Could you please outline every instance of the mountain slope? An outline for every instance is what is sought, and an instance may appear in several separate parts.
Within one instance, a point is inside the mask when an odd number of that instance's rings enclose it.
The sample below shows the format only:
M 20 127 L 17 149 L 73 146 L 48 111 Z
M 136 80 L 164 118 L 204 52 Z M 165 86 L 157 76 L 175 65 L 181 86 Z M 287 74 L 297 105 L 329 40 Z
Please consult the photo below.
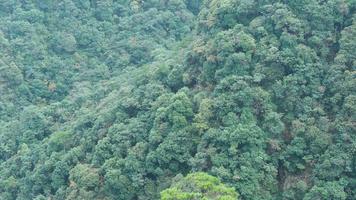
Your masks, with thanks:
M 0 199 L 159 199 L 160 192 L 175 184 L 175 178 L 194 172 L 206 172 L 217 177 L 224 183 L 238 192 L 240 199 L 330 199 L 351 200 L 355 195 L 355 100 L 355 30 L 355 1 L 314 1 L 174 0 L 159 1 L 155 0 L 109 0 L 91 1 L 67 0 L 46 2 L 40 1 L 3 1 L 0 10 L 0 194 Z

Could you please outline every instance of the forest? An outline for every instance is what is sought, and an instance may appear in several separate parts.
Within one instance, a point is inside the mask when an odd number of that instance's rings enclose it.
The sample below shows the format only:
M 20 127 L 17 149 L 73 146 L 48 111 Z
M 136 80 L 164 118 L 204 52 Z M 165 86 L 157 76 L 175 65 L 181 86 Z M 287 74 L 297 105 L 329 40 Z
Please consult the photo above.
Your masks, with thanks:
M 0 200 L 356 200 L 356 0 L 0 0 Z

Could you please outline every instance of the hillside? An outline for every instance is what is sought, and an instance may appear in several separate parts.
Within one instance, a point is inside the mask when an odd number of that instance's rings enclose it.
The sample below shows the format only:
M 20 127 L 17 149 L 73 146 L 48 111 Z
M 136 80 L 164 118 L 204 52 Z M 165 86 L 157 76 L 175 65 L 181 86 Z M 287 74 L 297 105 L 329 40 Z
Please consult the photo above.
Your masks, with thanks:
M 89 0 L 26 0 L 0 0 L 0 200 L 74 200 L 78 199 L 121 200 L 196 200 L 200 199 L 285 200 L 354 200 L 356 195 L 356 25 L 356 0 Z

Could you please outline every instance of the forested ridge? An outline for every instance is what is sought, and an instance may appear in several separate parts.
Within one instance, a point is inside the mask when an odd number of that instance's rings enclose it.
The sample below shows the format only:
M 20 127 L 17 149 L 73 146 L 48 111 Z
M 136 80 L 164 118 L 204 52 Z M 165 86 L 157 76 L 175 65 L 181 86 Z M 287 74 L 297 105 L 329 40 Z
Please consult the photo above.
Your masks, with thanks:
M 110 200 L 356 200 L 356 25 L 356 0 L 0 0 L 0 200 L 88 200 L 93 199 Z

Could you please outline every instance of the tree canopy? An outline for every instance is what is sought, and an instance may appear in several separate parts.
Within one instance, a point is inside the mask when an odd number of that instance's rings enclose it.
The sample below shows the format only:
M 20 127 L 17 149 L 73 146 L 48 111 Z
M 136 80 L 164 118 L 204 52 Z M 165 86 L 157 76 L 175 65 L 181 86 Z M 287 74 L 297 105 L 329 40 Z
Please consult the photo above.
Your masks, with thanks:
M 49 199 L 61 200 L 80 199 L 119 200 L 188 199 L 297 200 L 354 200 L 356 195 L 356 125 L 356 76 L 355 72 L 356 58 L 356 0 L 98 0 L 94 1 L 76 0 L 21 0 L 0 0 L 0 200 Z
M 205 173 L 199 172 L 201 173 L 195 173 L 189 174 L 185 177 L 177 181 L 174 185 L 167 189 L 161 192 L 161 200 L 193 200 L 197 199 L 212 200 L 237 200 L 238 195 L 233 188 L 226 186 L 220 182 L 218 178 L 212 176 Z

